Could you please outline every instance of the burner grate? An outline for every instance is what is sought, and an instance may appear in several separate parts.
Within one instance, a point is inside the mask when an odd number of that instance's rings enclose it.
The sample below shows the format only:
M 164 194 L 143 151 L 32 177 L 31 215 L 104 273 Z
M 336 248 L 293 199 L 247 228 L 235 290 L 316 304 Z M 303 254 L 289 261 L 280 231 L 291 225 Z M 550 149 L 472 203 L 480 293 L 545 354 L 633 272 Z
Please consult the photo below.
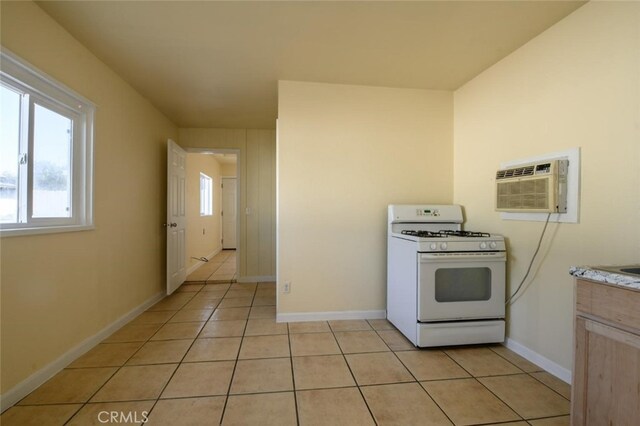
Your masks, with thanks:
M 492 236 L 489 233 L 468 231 L 452 230 L 428 231 L 424 230 L 403 230 L 400 234 L 411 236 L 423 238 L 435 238 L 458 237 L 473 238 L 488 237 Z
M 424 238 L 442 238 L 448 236 L 439 232 L 435 232 L 423 230 L 419 231 L 413 230 L 403 230 L 400 234 L 406 235 Z
M 472 238 L 483 237 L 490 237 L 490 234 L 488 233 L 481 232 L 463 231 L 446 230 L 442 230 L 438 232 L 444 234 L 447 236 L 468 237 Z

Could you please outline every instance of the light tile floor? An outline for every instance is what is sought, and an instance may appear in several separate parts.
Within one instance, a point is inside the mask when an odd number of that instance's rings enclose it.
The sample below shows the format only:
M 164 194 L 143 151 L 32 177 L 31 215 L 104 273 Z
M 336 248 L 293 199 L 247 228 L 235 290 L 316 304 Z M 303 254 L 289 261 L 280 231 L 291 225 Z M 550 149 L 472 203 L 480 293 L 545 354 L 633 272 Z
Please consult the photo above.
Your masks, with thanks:
M 148 415 L 148 425 L 388 425 L 465 425 L 488 424 L 517 425 L 568 425 L 570 387 L 563 382 L 500 345 L 417 350 L 386 320 L 358 320 L 280 324 L 275 322 L 275 283 L 241 283 L 210 284 L 184 284 L 176 293 L 162 300 L 70 365 L 2 415 L 1 425 L 99 425 L 116 416 L 110 423 L 142 424 Z
M 223 250 L 207 262 L 203 264 L 190 274 L 187 277 L 187 282 L 203 282 L 218 283 L 233 282 L 237 279 L 236 268 L 236 250 Z

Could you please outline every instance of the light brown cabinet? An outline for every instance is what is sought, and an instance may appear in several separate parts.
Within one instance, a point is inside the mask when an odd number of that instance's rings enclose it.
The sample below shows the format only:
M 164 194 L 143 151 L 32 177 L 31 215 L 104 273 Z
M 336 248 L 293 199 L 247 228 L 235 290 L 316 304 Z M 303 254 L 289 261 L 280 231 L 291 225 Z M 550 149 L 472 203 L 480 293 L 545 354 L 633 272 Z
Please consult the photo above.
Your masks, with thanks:
M 571 425 L 598 425 L 623 426 L 640 424 L 640 291 L 579 279 L 576 284 L 575 352 L 572 389 Z

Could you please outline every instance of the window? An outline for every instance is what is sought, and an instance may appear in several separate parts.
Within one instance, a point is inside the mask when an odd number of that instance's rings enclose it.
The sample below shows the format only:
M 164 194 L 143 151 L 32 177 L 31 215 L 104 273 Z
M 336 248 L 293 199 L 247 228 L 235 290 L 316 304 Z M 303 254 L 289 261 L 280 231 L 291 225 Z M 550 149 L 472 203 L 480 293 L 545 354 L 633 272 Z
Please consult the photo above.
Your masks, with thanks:
M 200 216 L 211 216 L 213 213 L 213 192 L 212 178 L 206 175 L 207 174 L 200 173 Z
M 2 51 L 0 57 L 0 232 L 4 235 L 16 235 L 34 233 L 57 232 L 92 228 L 92 145 L 94 105 L 8 52 Z

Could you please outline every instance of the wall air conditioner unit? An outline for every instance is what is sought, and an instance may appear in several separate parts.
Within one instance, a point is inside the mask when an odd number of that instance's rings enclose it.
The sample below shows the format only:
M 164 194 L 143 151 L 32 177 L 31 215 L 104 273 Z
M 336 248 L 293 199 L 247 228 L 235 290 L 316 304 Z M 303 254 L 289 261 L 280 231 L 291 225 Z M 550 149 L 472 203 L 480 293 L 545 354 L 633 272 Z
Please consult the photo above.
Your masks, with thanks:
M 567 176 L 569 160 L 550 160 L 522 165 L 516 167 L 500 170 L 496 174 L 496 211 L 507 212 L 567 213 Z

